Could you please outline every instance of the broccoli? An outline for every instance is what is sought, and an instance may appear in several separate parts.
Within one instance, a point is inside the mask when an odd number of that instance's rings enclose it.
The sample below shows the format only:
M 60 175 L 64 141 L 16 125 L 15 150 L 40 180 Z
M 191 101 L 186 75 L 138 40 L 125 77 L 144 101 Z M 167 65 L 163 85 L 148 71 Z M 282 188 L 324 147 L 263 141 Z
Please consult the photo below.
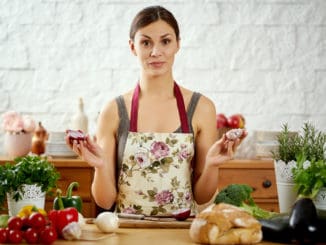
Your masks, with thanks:
M 214 203 L 218 204 L 219 203 L 225 203 L 233 205 L 241 208 L 250 214 L 254 217 L 258 219 L 268 219 L 276 215 L 276 213 L 265 210 L 256 205 L 251 195 L 253 191 L 253 190 L 249 185 L 243 184 L 230 184 L 223 189 L 217 194 L 215 198 Z

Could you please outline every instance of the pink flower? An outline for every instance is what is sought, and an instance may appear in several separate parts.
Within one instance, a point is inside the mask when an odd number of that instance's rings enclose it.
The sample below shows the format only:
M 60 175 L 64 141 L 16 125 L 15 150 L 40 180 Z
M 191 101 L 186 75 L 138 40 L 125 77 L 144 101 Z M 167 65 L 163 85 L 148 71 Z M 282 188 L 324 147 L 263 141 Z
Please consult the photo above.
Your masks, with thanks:
M 185 199 L 188 203 L 192 201 L 192 195 L 188 192 L 186 193 L 185 194 Z
M 178 159 L 181 160 L 189 158 L 190 154 L 190 153 L 187 148 L 181 146 L 181 150 L 178 154 Z
M 123 209 L 123 213 L 130 214 L 135 214 L 136 212 L 136 210 L 135 209 L 131 207 L 126 207 L 128 208 Z
M 138 165 L 142 168 L 144 168 L 150 165 L 150 162 L 148 156 L 146 152 L 145 152 L 140 151 L 135 153 L 135 159 Z
M 26 115 L 24 116 L 23 117 L 23 125 L 24 125 L 23 127 L 24 131 L 29 132 L 30 132 L 34 131 L 36 127 L 35 122 L 30 116 Z
M 157 159 L 167 156 L 169 153 L 169 149 L 168 145 L 163 142 L 158 142 L 156 141 L 152 143 L 150 151 L 154 156 Z
M 172 203 L 172 202 L 174 198 L 173 194 L 168 190 L 165 190 L 161 192 L 156 194 L 155 197 L 155 201 L 160 205 L 162 205 Z
M 6 131 L 15 133 L 24 132 L 33 132 L 35 129 L 35 123 L 33 119 L 29 116 L 22 116 L 16 112 L 14 111 L 9 111 L 2 114 L 2 120 L 3 118 L 2 124 L 2 128 Z

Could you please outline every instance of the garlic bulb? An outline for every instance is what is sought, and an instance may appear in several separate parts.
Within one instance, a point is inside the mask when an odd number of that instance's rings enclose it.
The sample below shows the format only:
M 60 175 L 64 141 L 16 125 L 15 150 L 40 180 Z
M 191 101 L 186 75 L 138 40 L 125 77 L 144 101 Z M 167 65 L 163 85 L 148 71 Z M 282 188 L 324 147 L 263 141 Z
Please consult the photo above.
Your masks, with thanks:
M 116 213 L 110 212 L 101 212 L 96 218 L 94 222 L 99 229 L 103 232 L 109 233 L 110 232 L 114 232 L 118 229 L 119 225 L 119 219 Z
M 78 240 L 81 236 L 82 233 L 81 228 L 78 222 L 71 222 L 63 228 L 62 233 L 64 239 L 67 240 Z

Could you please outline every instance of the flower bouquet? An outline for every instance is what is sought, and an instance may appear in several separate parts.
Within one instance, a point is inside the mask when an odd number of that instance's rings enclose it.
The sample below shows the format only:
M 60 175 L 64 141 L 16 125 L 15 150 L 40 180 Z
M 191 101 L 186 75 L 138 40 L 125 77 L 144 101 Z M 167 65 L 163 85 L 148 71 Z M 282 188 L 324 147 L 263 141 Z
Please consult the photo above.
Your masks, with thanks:
M 5 152 L 10 156 L 17 157 L 23 156 L 29 153 L 30 149 L 31 151 L 32 138 L 36 125 L 34 120 L 30 116 L 26 115 L 22 116 L 22 115 L 14 111 L 9 111 L 2 114 L 2 128 L 5 132 L 4 145 Z

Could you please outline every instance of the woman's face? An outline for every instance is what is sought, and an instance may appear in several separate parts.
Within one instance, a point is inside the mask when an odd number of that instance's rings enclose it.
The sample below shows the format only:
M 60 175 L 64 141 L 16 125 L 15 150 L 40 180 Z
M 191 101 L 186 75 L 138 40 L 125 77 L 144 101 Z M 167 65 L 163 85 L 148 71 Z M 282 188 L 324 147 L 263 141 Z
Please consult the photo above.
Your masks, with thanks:
M 168 24 L 165 21 L 159 20 L 148 25 L 138 30 L 135 34 L 134 41 L 130 40 L 130 47 L 135 56 L 137 56 L 144 72 L 148 75 L 153 76 L 158 76 L 163 75 L 167 73 L 171 73 L 175 55 L 179 49 L 179 42 L 176 38 L 176 36 L 173 28 Z

